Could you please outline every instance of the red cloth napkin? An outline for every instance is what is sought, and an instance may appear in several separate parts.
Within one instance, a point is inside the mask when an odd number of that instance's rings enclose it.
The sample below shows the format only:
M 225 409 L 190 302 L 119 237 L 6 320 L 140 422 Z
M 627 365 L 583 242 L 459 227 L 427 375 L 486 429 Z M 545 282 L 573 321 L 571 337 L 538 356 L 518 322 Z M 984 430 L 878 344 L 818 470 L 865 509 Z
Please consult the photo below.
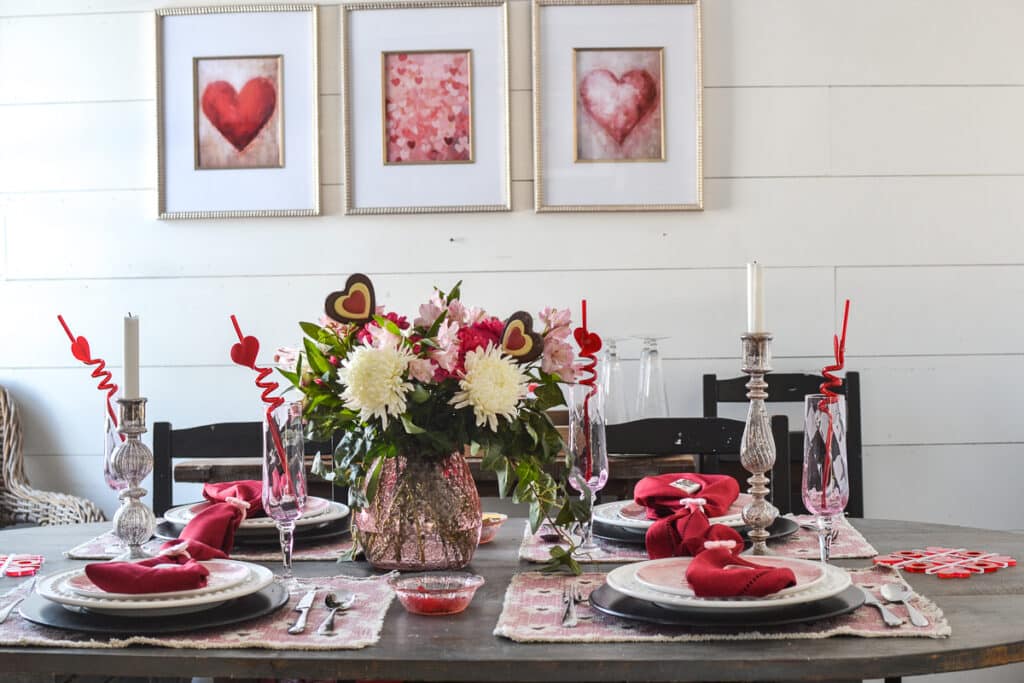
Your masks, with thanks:
M 740 596 L 761 597 L 771 594 L 788 587 L 796 585 L 796 577 L 791 569 L 784 567 L 768 567 L 756 564 L 734 554 L 734 549 L 721 547 L 702 550 L 690 563 L 686 571 L 687 581 L 698 597 L 736 597 Z
M 202 560 L 227 557 L 233 548 L 235 533 L 240 524 L 247 516 L 246 511 L 233 503 L 214 503 L 195 515 L 180 533 L 177 541 L 169 541 L 161 547 L 167 548 L 179 545 L 183 540 L 188 543 L 187 550 L 194 558 Z
M 742 548 L 742 538 L 734 529 L 721 525 L 711 525 L 707 518 L 725 514 L 739 494 L 739 483 L 729 475 L 686 474 L 669 474 L 647 477 L 638 482 L 634 490 L 634 501 L 647 508 L 647 518 L 659 520 L 648 529 L 645 539 L 646 550 L 651 559 L 698 554 L 704 549 L 704 542 L 710 540 L 733 540 Z M 701 490 L 691 494 L 671 484 L 682 478 L 701 484 Z M 697 509 L 692 512 L 679 501 L 686 498 L 705 498 L 704 513 Z
M 250 506 L 246 516 L 250 518 L 264 515 L 262 504 L 262 482 L 255 480 L 240 480 L 235 482 L 208 483 L 203 486 L 203 495 L 205 499 L 213 503 L 227 502 L 229 498 L 236 498 L 247 502 Z
M 195 560 L 182 555 L 175 556 L 160 556 L 136 562 L 105 562 L 86 565 L 85 572 L 89 579 L 97 586 L 106 592 L 138 594 L 170 592 L 200 588 L 207 584 L 208 569 Z

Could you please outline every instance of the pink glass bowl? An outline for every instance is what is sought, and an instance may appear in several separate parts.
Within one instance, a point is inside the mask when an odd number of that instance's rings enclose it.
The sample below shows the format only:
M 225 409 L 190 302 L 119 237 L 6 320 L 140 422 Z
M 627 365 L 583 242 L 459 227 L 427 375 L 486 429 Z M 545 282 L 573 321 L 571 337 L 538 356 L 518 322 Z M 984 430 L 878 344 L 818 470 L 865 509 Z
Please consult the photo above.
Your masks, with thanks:
M 486 512 L 482 514 L 482 527 L 480 537 L 479 544 L 483 544 L 491 542 L 496 536 L 503 523 L 509 518 L 506 514 L 499 513 Z
M 447 615 L 459 613 L 466 609 L 472 600 L 476 590 L 486 582 L 481 576 L 465 573 L 438 573 L 400 576 L 390 579 L 389 584 L 395 592 L 401 604 L 411 613 L 425 615 Z

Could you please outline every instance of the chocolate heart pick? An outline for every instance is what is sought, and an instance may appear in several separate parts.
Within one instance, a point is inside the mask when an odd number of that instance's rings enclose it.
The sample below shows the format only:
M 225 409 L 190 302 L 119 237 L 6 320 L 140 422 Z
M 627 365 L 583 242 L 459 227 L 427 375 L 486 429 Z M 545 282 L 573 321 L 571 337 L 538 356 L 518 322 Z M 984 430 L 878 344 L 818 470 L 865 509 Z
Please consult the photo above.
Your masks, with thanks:
M 371 281 L 366 275 L 357 273 L 350 276 L 347 280 L 344 290 L 333 292 L 326 298 L 325 311 L 327 316 L 340 323 L 362 323 L 371 320 L 376 310 L 374 289 Z
M 524 311 L 518 311 L 510 316 L 505 322 L 501 338 L 502 352 L 510 356 L 519 363 L 527 363 L 541 356 L 543 349 L 543 339 L 540 334 L 533 331 L 533 323 L 532 316 Z

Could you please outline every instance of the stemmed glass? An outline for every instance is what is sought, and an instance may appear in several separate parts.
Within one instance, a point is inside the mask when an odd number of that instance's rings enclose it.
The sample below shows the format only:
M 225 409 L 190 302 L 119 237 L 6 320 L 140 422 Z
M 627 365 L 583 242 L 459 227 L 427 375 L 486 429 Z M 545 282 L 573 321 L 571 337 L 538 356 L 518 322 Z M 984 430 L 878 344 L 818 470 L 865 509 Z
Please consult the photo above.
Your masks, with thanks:
M 286 588 L 290 591 L 298 589 L 298 582 L 292 577 L 292 556 L 295 523 L 301 516 L 305 506 L 307 493 L 305 474 L 305 461 L 301 402 L 283 403 L 265 416 L 263 432 L 262 485 L 262 502 L 264 510 L 275 522 L 279 531 L 283 563 L 283 572 L 281 577 Z
M 849 473 L 847 465 L 846 410 L 845 397 L 813 394 L 805 396 L 805 426 L 803 472 L 801 484 L 802 498 L 807 510 L 815 514 L 819 537 L 820 556 L 823 563 L 828 561 L 833 533 L 833 517 L 842 513 L 847 504 L 849 496 Z
M 637 418 L 668 417 L 669 413 L 667 397 L 658 342 L 662 337 L 642 336 L 643 348 L 640 358 L 638 391 L 634 413 Z
M 122 437 L 117 430 L 114 420 L 109 413 L 105 409 L 104 416 L 104 462 L 103 466 L 104 478 L 108 486 L 115 491 L 119 491 L 125 488 L 127 484 L 124 480 L 117 477 L 113 472 L 111 468 L 111 460 L 114 453 L 122 442 Z
M 567 456 L 569 471 L 569 483 L 589 505 L 589 520 L 580 524 L 582 535 L 581 550 L 592 550 L 598 548 L 593 539 L 593 509 L 596 493 L 605 487 L 608 477 L 608 463 L 604 414 L 603 396 L 599 383 L 592 387 L 576 383 L 569 389 L 569 434 Z
M 623 391 L 624 383 L 622 362 L 618 354 L 617 343 L 622 339 L 612 338 L 604 340 L 605 347 L 602 351 L 602 359 L 598 366 L 601 390 L 605 400 L 605 419 L 608 424 L 615 424 L 627 422 L 629 418 L 626 395 Z

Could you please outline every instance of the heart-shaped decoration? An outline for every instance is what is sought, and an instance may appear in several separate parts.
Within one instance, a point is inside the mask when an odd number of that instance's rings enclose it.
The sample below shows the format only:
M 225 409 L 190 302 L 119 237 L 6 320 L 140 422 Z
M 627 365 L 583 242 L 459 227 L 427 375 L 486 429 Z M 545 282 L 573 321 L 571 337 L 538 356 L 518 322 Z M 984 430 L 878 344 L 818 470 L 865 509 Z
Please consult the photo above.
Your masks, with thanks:
M 88 363 L 92 360 L 90 347 L 86 337 L 79 336 L 71 345 L 71 352 L 76 359 L 84 363 Z
M 231 348 L 230 353 L 230 357 L 234 363 L 250 368 L 254 368 L 259 350 L 259 342 L 257 338 L 252 336 L 245 336 L 239 343 L 235 343 Z
M 620 79 L 607 69 L 595 69 L 584 77 L 579 88 L 579 95 L 584 108 L 597 123 L 620 145 L 642 119 L 658 106 L 658 86 L 650 73 L 643 69 L 627 71 Z
M 533 331 L 533 320 L 531 315 L 524 311 L 518 311 L 510 316 L 505 322 L 501 338 L 502 352 L 510 356 L 520 363 L 526 363 L 539 358 L 543 351 L 543 339 L 541 335 Z
M 257 136 L 274 113 L 277 98 L 275 84 L 267 77 L 257 77 L 248 81 L 238 93 L 230 83 L 223 81 L 215 81 L 207 85 L 203 92 L 201 104 L 203 113 L 214 127 L 241 153 Z
M 574 337 L 580 348 L 581 353 L 596 353 L 602 348 L 602 341 L 599 335 L 588 331 L 584 327 L 579 327 L 574 330 Z
M 327 316 L 340 323 L 362 323 L 371 319 L 376 309 L 374 288 L 371 281 L 366 275 L 357 273 L 350 276 L 347 280 L 344 290 L 333 292 L 327 297 L 325 304 L 325 311 Z

